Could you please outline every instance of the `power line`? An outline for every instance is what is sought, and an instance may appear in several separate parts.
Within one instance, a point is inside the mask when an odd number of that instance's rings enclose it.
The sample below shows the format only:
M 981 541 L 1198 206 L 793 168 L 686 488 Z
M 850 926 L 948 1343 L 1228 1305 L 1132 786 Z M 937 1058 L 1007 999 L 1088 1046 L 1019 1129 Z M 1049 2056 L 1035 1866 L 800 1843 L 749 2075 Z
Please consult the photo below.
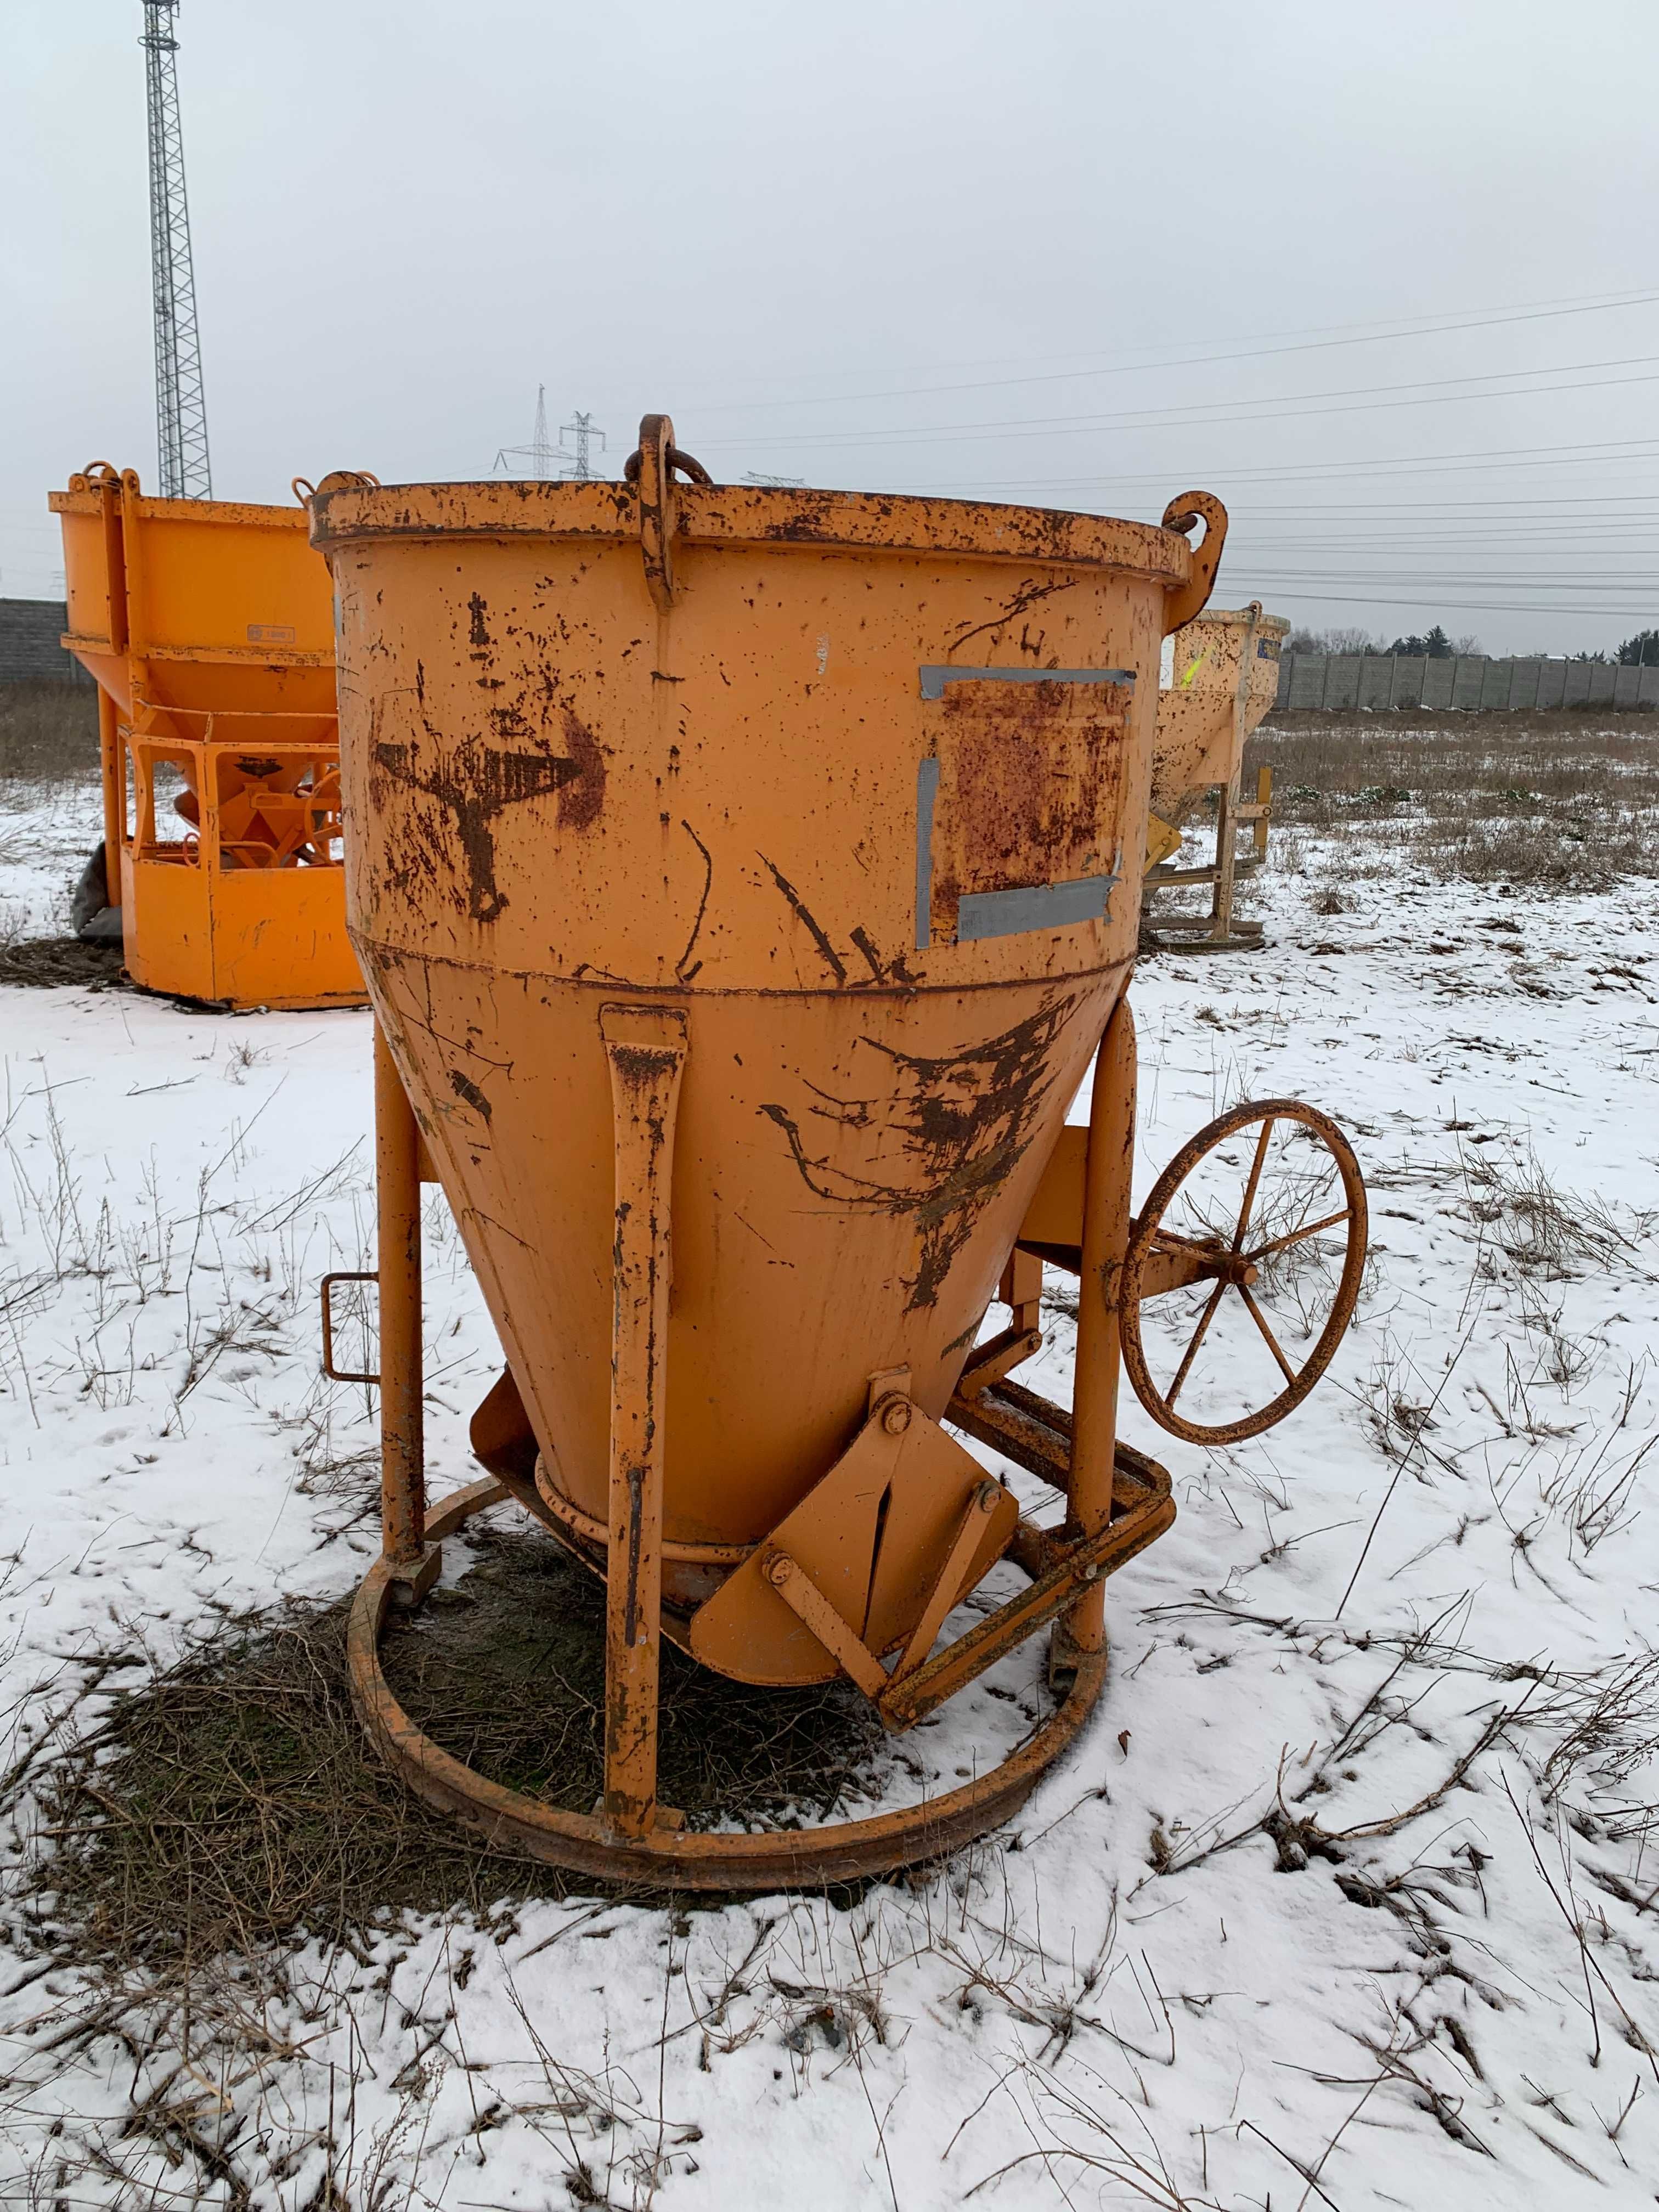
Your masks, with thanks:
M 1659 462 L 1659 440 L 1649 438 L 1503 448 L 1473 449 L 1461 453 L 1373 457 L 1363 459 L 1236 465 L 1224 461 L 1205 464 L 1189 459 L 1181 465 L 1183 472 L 1235 486 L 1318 484 L 1371 475 L 1387 479 L 1423 473 L 1462 474 L 1530 467 L 1619 467 L 1623 472 L 1637 464 Z M 995 480 L 981 477 L 943 483 L 929 479 L 919 495 L 1009 491 L 1166 489 L 1171 473 L 1167 466 L 1154 471 Z
M 1412 513 L 1431 520 L 1437 504 L 1451 514 L 1495 508 L 1519 508 L 1528 512 L 1558 506 L 1583 506 L 1602 510 L 1613 506 L 1638 503 L 1650 505 L 1659 514 L 1659 505 L 1651 491 L 1626 494 L 1588 494 L 1547 495 L 1502 500 L 1449 500 L 1422 505 L 1415 501 L 1370 501 L 1359 506 L 1349 503 L 1323 507 L 1264 507 L 1253 505 L 1249 511 L 1254 516 L 1321 516 L 1359 517 L 1380 514 Z
M 149 197 L 160 475 L 162 496 L 206 500 L 211 497 L 211 479 L 176 70 L 177 40 L 173 26 L 179 0 L 143 0 L 144 29 L 139 43 L 145 49 Z
M 1542 603 L 1527 603 L 1490 600 L 1476 601 L 1444 599 L 1437 594 L 1413 599 L 1386 599 L 1371 595 L 1358 598 L 1327 592 L 1299 592 L 1274 589 L 1271 594 L 1276 601 L 1291 605 L 1350 605 L 1365 606 L 1398 606 L 1418 610 L 1515 613 L 1525 615 L 1565 614 L 1582 617 L 1589 611 L 1582 605 L 1560 606 Z M 1604 610 L 1610 620 L 1640 619 L 1650 608 L 1607 606 Z
M 1048 384 L 1104 376 L 1126 375 L 1370 344 L 1399 343 L 1410 339 L 1659 304 L 1659 292 L 1649 291 L 1575 306 L 1552 307 L 1480 315 L 1467 319 L 1442 322 L 1415 330 L 1374 329 L 1356 335 L 1328 337 L 1201 354 L 1173 355 L 1145 362 L 1106 362 L 1084 368 L 951 383 L 898 386 L 872 392 L 799 396 L 772 401 L 737 402 L 700 407 L 702 415 L 833 405 Z
M 1638 377 L 1600 379 L 1582 384 L 1536 386 L 1521 391 L 1469 392 L 1452 387 L 1550 375 L 1572 375 L 1603 368 L 1645 366 L 1659 361 L 1659 354 L 1524 370 L 1485 373 L 1477 376 L 1429 380 L 1250 399 L 1218 400 L 1103 415 L 1007 418 L 965 423 L 880 427 L 869 430 L 810 433 L 791 440 L 792 445 L 875 449 L 892 445 L 934 443 L 987 437 L 1046 435 L 1060 430 L 1079 433 L 1267 421 L 1287 412 L 1297 416 L 1369 411 L 1381 408 L 1518 398 L 1565 390 L 1601 389 L 1608 386 L 1658 380 L 1652 373 Z M 727 441 L 739 446 L 777 443 L 775 435 Z M 1395 399 L 1374 396 L 1410 392 L 1431 394 L 1426 398 Z M 1222 407 L 1278 412 L 1212 413 Z M 1360 404 L 1327 406 L 1314 402 L 1359 400 Z
M 1339 337 L 1349 333 L 1373 334 L 1379 341 L 1436 335 L 1453 315 L 1502 319 L 1556 309 L 1572 312 L 1645 304 L 1654 295 L 1651 284 L 1619 291 L 1553 296 L 1544 300 L 1492 303 L 1487 307 L 1432 311 L 1389 319 L 1370 319 L 1332 325 L 1292 326 L 1274 331 L 1236 332 L 1225 342 L 1233 347 L 1303 338 Z M 1000 368 L 1036 369 L 1032 357 L 1002 356 L 915 366 L 915 374 Z M 1085 364 L 1114 363 L 1123 355 L 1082 350 L 1036 357 L 1038 362 L 1076 361 Z M 753 376 L 726 376 L 719 388 L 724 392 L 735 385 L 776 383 L 786 374 L 801 375 L 799 369 Z M 1151 353 L 1181 342 L 1164 339 L 1127 349 L 1131 353 Z M 847 395 L 830 392 L 820 395 L 827 404 Z M 765 407 L 772 403 L 758 400 L 733 405 Z M 850 370 L 838 373 L 842 378 L 857 373 Z M 814 372 L 804 372 L 810 382 Z M 818 381 L 827 380 L 819 370 Z
M 1650 591 L 1659 586 L 1659 570 L 1625 571 L 1595 576 L 1581 582 L 1552 574 L 1539 577 L 1480 568 L 1474 574 L 1413 569 L 1404 572 L 1324 568 L 1275 569 L 1250 560 L 1242 563 L 1263 581 L 1291 583 L 1332 582 L 1352 586 L 1414 584 L 1430 587 L 1461 588 L 1488 583 L 1496 587 L 1536 588 L 1603 595 L 1608 592 Z

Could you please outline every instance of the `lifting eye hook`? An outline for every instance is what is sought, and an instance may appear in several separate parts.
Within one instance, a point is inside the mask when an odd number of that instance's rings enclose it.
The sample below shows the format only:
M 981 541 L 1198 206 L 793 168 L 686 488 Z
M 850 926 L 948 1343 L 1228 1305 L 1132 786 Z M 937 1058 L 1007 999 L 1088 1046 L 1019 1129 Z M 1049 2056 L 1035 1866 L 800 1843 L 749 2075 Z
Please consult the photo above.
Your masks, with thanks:
M 676 470 L 696 483 L 709 486 L 714 481 L 703 465 L 675 445 L 672 419 L 665 415 L 647 415 L 641 421 L 639 446 L 624 465 L 624 479 L 637 489 L 642 558 L 647 586 L 659 612 L 672 610 L 675 587 L 672 545 L 677 526 Z
M 1201 520 L 1206 533 L 1193 554 L 1190 580 L 1181 591 L 1166 598 L 1163 627 L 1166 636 L 1194 619 L 1210 600 L 1228 530 L 1228 514 L 1221 501 L 1203 491 L 1191 491 L 1170 501 L 1162 519 L 1162 528 L 1186 535 Z

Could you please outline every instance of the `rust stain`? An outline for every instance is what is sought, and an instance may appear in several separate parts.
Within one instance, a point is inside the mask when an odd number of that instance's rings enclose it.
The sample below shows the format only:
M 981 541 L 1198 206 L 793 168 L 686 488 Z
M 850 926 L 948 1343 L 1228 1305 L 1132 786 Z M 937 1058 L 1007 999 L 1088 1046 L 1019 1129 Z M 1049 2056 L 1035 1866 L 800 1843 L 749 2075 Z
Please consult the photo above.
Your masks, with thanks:
M 605 783 L 605 757 L 591 732 L 569 709 L 562 712 L 562 733 L 568 752 L 495 749 L 474 738 L 465 738 L 446 755 L 428 726 L 424 738 L 374 743 L 373 757 L 380 787 L 371 779 L 371 799 L 378 811 L 385 809 L 388 784 L 421 793 L 454 816 L 454 832 L 466 860 L 465 910 L 477 921 L 494 921 L 508 902 L 495 883 L 493 821 L 509 805 L 557 793 L 559 827 L 580 830 L 591 826 L 602 811 Z M 451 878 L 441 825 L 416 820 L 391 854 L 393 886 L 406 894 L 416 873 L 437 885 Z M 498 734 L 516 734 L 532 728 L 514 708 L 496 708 L 491 718 Z
M 819 1091 L 806 1114 L 829 1121 L 856 1139 L 817 1154 L 803 1135 L 801 1120 L 781 1103 L 765 1103 L 758 1109 L 783 1130 L 802 1180 L 816 1195 L 860 1210 L 912 1216 L 921 1237 L 921 1261 L 909 1289 L 907 1311 L 933 1306 L 956 1257 L 971 1237 L 978 1217 L 1016 1168 L 1034 1136 L 1039 1112 L 1057 1077 L 1060 1046 L 1076 1002 L 1072 994 L 1049 996 L 1030 1016 L 986 1042 L 945 1057 L 915 1056 L 869 1037 L 859 1041 L 891 1062 L 896 1084 L 883 1096 L 836 1099 Z
M 702 926 L 712 887 L 713 863 L 708 850 L 688 821 L 682 819 L 681 826 L 696 846 L 704 863 L 704 882 L 694 923 L 684 951 L 676 965 L 676 978 L 682 985 L 690 984 L 704 963 L 700 960 L 693 963 L 691 957 Z
M 848 979 L 846 967 L 826 933 L 805 905 L 796 889 L 768 857 L 763 853 L 758 854 L 795 914 L 807 929 L 823 959 L 834 974 L 838 983 L 845 984 Z
M 946 650 L 953 655 L 973 638 L 990 633 L 994 637 L 1038 603 L 1055 593 L 1074 589 L 1078 580 L 1074 576 L 1044 581 L 1030 580 L 1019 586 L 1008 600 L 1000 614 L 985 622 L 960 629 L 951 640 Z
M 885 959 L 867 931 L 861 926 L 856 926 L 849 932 L 849 940 L 859 951 L 871 969 L 873 982 L 885 984 L 896 981 L 908 986 L 915 986 L 919 981 L 901 954 Z
M 460 1069 L 452 1067 L 448 1072 L 451 1088 L 457 1096 L 489 1123 L 493 1116 L 493 1108 L 486 1094 L 480 1086 Z
M 873 979 L 878 982 L 885 981 L 885 973 L 878 953 L 866 931 L 860 925 L 850 932 L 850 941 L 860 952 L 871 969 Z
M 569 757 L 575 764 L 576 775 L 559 788 L 556 818 L 559 828 L 577 830 L 588 829 L 598 820 L 603 810 L 606 781 L 606 769 L 603 752 L 594 736 L 569 708 L 562 709 L 564 738 Z

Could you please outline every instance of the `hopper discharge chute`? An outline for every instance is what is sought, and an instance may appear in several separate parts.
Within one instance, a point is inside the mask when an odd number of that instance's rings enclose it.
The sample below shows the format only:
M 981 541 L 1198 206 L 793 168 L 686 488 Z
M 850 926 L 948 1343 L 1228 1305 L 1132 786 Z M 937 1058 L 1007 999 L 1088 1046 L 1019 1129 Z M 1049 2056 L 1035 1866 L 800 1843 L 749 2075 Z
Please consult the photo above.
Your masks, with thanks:
M 1021 508 L 714 483 L 650 416 L 624 483 L 329 486 L 309 506 L 337 592 L 348 922 L 376 1013 L 385 1549 L 353 1616 L 354 1691 L 370 1730 L 422 1794 L 560 1863 L 684 1887 L 748 1888 L 891 1867 L 976 1834 L 1019 1802 L 1085 1718 L 1105 1676 L 1102 1582 L 1173 1519 L 1167 1474 L 1115 1437 L 1121 1299 L 1130 1237 L 1135 1056 L 1126 991 L 1136 943 L 1162 639 L 1202 609 L 1221 553 L 1225 514 L 1202 494 L 1174 503 L 1164 527 Z M 438 1539 L 503 1494 L 515 1498 L 606 1581 L 605 1795 L 591 1818 L 558 1810 L 476 1775 L 416 1731 L 385 1682 L 376 1646 L 386 1606 L 429 1586 Z M 951 1796 L 860 1823 L 769 1834 L 693 1832 L 655 1794 L 659 1638 L 745 1682 L 854 1681 L 893 1729 L 917 1721 L 1025 1637 L 1052 1624 L 1056 1707 L 1014 1758 Z M 472 1424 L 488 1480 L 426 1520 L 421 1478 L 418 1182 L 442 1184 L 501 1338 L 507 1366 Z M 1080 1277 L 1076 1405 L 1054 1407 L 1007 1378 L 1038 1345 L 1036 1278 L 1046 1256 Z M 1151 1224 L 1139 1267 L 1146 1293 L 1230 1281 L 1243 1264 Z M 957 1431 L 1038 1473 L 1066 1501 L 1061 1521 L 1039 1526 Z M 965 1638 L 938 1644 L 951 1609 L 1005 1557 L 1026 1582 Z M 984 1344 L 980 1323 L 1000 1291 L 1013 1326 Z M 1094 1062 L 1089 1127 L 1064 1125 Z

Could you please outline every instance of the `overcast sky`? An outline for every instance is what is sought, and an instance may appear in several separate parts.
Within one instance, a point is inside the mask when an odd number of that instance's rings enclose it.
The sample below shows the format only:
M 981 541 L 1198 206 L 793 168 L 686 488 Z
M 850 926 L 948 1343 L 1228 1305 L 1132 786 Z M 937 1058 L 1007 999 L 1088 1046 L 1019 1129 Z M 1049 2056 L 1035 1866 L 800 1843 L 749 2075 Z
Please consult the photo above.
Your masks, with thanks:
M 1439 620 L 1499 651 L 1606 647 L 1659 619 L 1659 3 L 1638 0 L 1179 0 L 1179 4 L 968 0 L 622 0 L 578 10 L 533 0 L 184 0 L 179 65 L 216 495 L 285 500 L 289 477 L 359 465 L 390 481 L 489 475 L 500 448 L 527 442 L 540 383 L 556 428 L 580 407 L 609 434 L 601 465 L 617 473 L 646 409 L 672 411 L 680 441 L 723 479 L 757 470 L 834 484 L 1024 500 L 1157 520 L 1170 495 L 1198 485 L 1225 499 L 1235 522 L 1217 599 L 1395 635 Z M 94 457 L 156 475 L 139 0 L 3 0 L 0 63 L 0 593 L 58 596 L 62 564 L 45 495 Z

